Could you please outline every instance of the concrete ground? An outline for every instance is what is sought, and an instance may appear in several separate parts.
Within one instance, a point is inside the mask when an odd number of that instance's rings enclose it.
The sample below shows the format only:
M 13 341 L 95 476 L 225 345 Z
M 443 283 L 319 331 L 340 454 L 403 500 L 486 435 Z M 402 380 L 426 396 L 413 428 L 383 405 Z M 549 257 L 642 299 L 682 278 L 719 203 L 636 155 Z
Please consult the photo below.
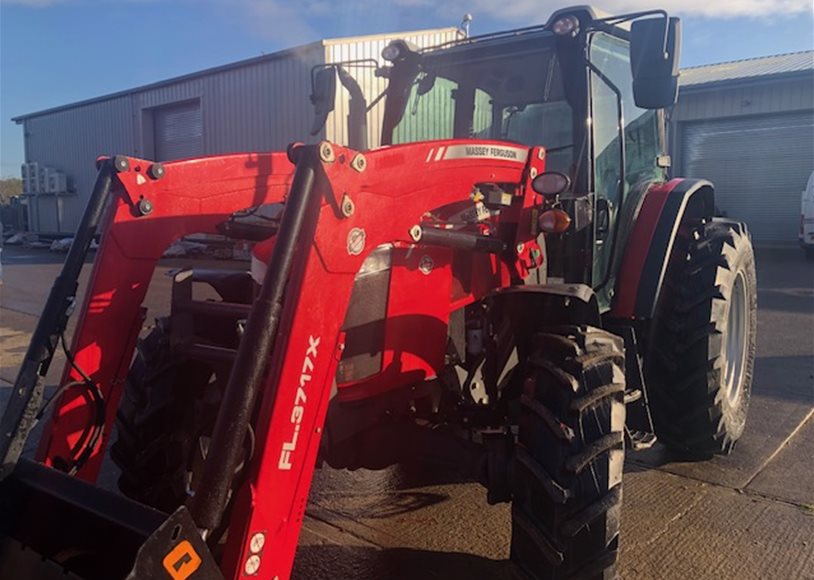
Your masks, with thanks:
M 758 352 L 750 414 L 745 434 L 731 455 L 703 462 L 677 461 L 661 447 L 627 456 L 620 567 L 623 579 L 683 579 L 814 578 L 814 357 L 814 263 L 804 261 L 799 251 L 766 250 L 758 252 L 759 306 Z M 427 465 L 352 472 L 323 469 L 316 473 L 293 576 L 298 579 L 345 578 L 444 578 L 497 579 L 509 577 L 506 562 L 510 537 L 509 506 L 487 506 L 482 488 L 453 471 L 439 466 Z M 6 247 L 2 255 L 4 283 L 0 288 L 0 404 L 5 401 L 31 332 L 62 258 L 46 252 Z M 147 302 L 151 318 L 166 309 L 169 283 L 163 264 L 155 276 Z M 63 360 L 57 360 L 48 380 L 57 381 Z

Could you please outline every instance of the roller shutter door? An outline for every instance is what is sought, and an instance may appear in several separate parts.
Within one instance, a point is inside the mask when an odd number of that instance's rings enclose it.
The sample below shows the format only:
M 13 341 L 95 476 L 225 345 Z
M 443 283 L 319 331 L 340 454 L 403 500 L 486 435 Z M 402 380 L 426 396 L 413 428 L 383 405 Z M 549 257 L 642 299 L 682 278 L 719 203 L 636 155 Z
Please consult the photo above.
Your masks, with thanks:
M 154 118 L 155 156 L 158 161 L 165 161 L 193 157 L 203 155 L 204 151 L 203 142 L 203 123 L 200 102 L 196 100 L 159 108 L 154 111 Z
M 717 206 L 727 216 L 747 223 L 755 240 L 761 242 L 793 242 L 797 240 L 799 229 L 801 194 L 814 167 L 814 110 L 799 113 L 767 116 L 744 117 L 685 123 L 682 127 L 682 144 L 683 174 L 689 177 L 707 178 L 715 184 Z

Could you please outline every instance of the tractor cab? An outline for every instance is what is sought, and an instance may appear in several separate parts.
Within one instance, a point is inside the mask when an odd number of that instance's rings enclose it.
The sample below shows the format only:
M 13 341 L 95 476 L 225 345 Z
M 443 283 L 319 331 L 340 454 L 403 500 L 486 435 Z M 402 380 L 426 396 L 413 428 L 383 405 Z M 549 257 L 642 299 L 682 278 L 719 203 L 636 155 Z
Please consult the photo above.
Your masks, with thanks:
M 566 205 L 582 207 L 592 215 L 593 228 L 574 228 L 565 235 L 569 240 L 551 239 L 549 276 L 592 285 L 606 310 L 612 298 L 614 253 L 618 240 L 627 234 L 618 227 L 627 206 L 633 212 L 643 193 L 636 185 L 664 180 L 668 164 L 664 109 L 674 105 L 677 95 L 679 21 L 660 10 L 612 17 L 585 6 L 556 11 L 545 25 L 469 38 L 422 50 L 401 39 L 391 42 L 381 55 L 389 64 L 376 72 L 388 80 L 380 141 L 383 146 L 447 139 L 498 140 L 531 147 L 542 146 L 545 151 L 545 171 L 566 175 L 568 187 L 556 193 Z M 348 135 L 359 135 L 364 117 L 350 112 Z M 333 68 L 327 67 L 316 76 L 333 76 Z M 317 82 L 315 86 L 325 91 L 329 83 Z

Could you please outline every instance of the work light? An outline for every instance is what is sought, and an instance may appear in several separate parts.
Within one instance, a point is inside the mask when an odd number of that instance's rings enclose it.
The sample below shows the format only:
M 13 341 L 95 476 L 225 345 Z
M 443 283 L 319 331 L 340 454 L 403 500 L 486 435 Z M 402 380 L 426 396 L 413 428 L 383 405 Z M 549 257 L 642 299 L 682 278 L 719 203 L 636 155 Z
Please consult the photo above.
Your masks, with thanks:
M 572 15 L 568 15 L 559 19 L 553 24 L 552 29 L 555 34 L 562 36 L 576 36 L 579 31 L 579 21 L 577 17 Z
M 398 59 L 402 52 L 401 48 L 398 43 L 394 41 L 385 46 L 381 54 L 383 59 L 389 62 L 393 62 Z
M 412 55 L 417 54 L 419 50 L 417 46 L 410 42 L 402 39 L 397 39 L 392 41 L 383 49 L 381 54 L 383 59 L 389 62 L 393 62 L 405 59 Z

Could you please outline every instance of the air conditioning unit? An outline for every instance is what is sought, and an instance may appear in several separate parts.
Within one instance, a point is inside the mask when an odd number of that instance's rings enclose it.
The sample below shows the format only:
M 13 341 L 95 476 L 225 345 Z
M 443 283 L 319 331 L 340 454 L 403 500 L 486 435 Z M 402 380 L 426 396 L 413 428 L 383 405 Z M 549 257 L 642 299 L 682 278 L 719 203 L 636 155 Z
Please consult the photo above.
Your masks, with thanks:
M 40 193 L 48 193 L 48 173 L 52 170 L 49 168 L 41 165 L 37 174 L 37 191 Z
M 54 170 L 48 170 L 48 193 L 63 193 L 67 192 L 67 176 L 62 172 Z
M 30 183 L 28 175 L 28 164 L 21 164 L 21 170 L 22 192 L 24 194 L 30 194 Z
M 26 163 L 27 170 L 24 174 L 24 188 L 27 194 L 36 194 L 42 191 L 39 187 L 39 164 L 36 162 Z

